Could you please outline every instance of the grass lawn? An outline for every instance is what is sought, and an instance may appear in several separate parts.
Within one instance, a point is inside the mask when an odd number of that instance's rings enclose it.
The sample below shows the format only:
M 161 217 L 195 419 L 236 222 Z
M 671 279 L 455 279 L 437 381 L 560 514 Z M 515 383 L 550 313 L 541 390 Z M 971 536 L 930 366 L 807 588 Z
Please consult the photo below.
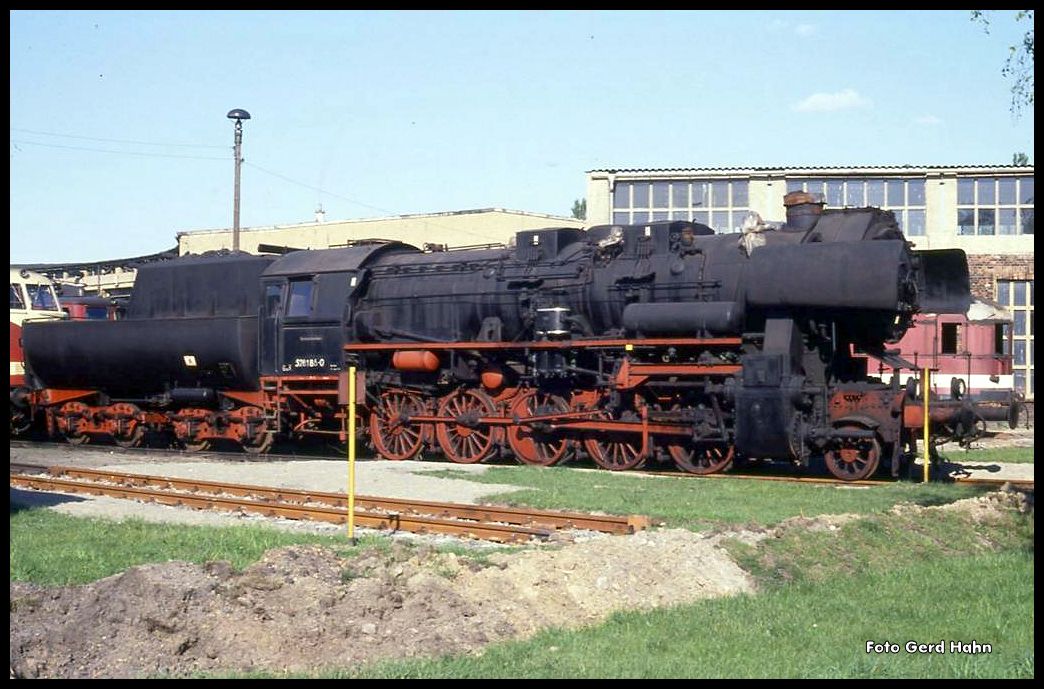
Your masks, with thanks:
M 1012 447 L 964 450 L 956 447 L 940 453 L 942 457 L 951 462 L 964 464 L 969 463 L 1033 463 L 1034 447 Z
M 1033 602 L 1033 515 L 1003 514 L 987 525 L 966 514 L 946 512 L 930 515 L 881 515 L 850 523 L 833 532 L 810 532 L 798 529 L 749 547 L 734 542 L 732 548 L 759 583 L 761 593 L 645 612 L 617 613 L 600 625 L 578 630 L 546 630 L 528 640 L 491 646 L 476 655 L 379 663 L 357 670 L 331 671 L 320 676 L 380 678 L 673 678 L 732 677 L 759 678 L 1028 678 L 1034 675 Z M 993 651 L 974 655 L 949 652 L 949 641 L 989 643 Z M 945 655 L 908 653 L 904 645 L 910 640 L 928 645 L 944 641 Z M 867 654 L 866 641 L 899 643 L 900 653 Z
M 899 501 L 931 506 L 982 493 L 982 486 L 891 484 L 865 488 L 749 481 L 632 476 L 558 468 L 494 467 L 481 476 L 446 469 L 455 478 L 517 485 L 510 501 L 544 507 L 646 513 L 673 525 L 696 529 L 742 525 L 771 525 L 789 516 L 849 512 L 872 515 L 829 531 L 812 532 L 797 528 L 753 546 L 731 541 L 729 551 L 758 581 L 760 593 L 659 610 L 617 613 L 600 625 L 580 630 L 546 630 L 528 640 L 490 646 L 475 655 L 392 662 L 322 674 L 329 677 L 430 678 L 631 678 L 704 677 L 959 678 L 1032 677 L 1034 673 L 1033 614 L 1033 517 L 1006 513 L 987 523 L 955 511 L 897 515 L 884 512 Z M 265 527 L 197 527 L 75 518 L 44 509 L 11 509 L 10 578 L 52 585 L 91 581 L 144 562 L 228 560 L 241 569 L 268 549 L 293 543 L 320 543 L 346 555 L 353 551 L 343 534 L 329 536 L 287 532 Z M 911 654 L 902 647 L 910 640 L 922 643 L 976 642 L 992 645 L 991 654 Z M 866 653 L 866 641 L 898 643 L 902 650 L 891 654 Z M 387 539 L 368 536 L 359 547 L 382 547 Z
M 529 640 L 489 647 L 482 655 L 387 663 L 366 668 L 357 673 L 337 673 L 323 676 L 379 678 L 778 678 L 967 678 L 1032 677 L 1034 673 L 1033 616 L 1033 562 L 1031 553 L 1010 552 L 964 557 L 935 559 L 884 571 L 867 572 L 825 583 L 796 585 L 756 595 L 704 601 L 698 604 L 648 612 L 618 613 L 598 627 L 572 631 L 548 630 Z M 975 655 L 867 654 L 866 641 L 905 643 L 910 640 L 927 643 L 951 640 L 992 644 L 992 653 Z
M 442 472 L 426 472 L 475 482 L 516 485 L 519 490 L 488 497 L 488 502 L 530 506 L 539 508 L 602 511 L 614 514 L 644 513 L 669 526 L 699 530 L 738 525 L 769 526 L 792 516 L 813 516 L 826 513 L 865 513 L 885 510 L 898 502 L 909 502 L 925 506 L 942 504 L 983 493 L 988 487 L 945 484 L 888 483 L 869 487 L 804 484 L 736 479 L 706 479 L 673 475 L 659 476 L 617 474 L 601 471 L 578 471 L 569 467 L 513 467 L 492 467 L 480 475 L 447 468 Z
M 215 527 L 149 523 L 139 520 L 116 521 L 73 517 L 42 508 L 12 509 L 10 515 L 10 579 L 49 585 L 61 585 L 86 583 L 120 572 L 133 565 L 180 560 L 201 563 L 212 560 L 228 560 L 238 569 L 258 560 L 265 551 L 272 548 L 301 543 L 315 543 L 330 547 L 340 554 L 349 554 L 360 548 L 386 544 L 388 540 L 378 536 L 362 537 L 356 549 L 349 545 L 345 534 L 331 536 L 292 532 L 261 526 Z

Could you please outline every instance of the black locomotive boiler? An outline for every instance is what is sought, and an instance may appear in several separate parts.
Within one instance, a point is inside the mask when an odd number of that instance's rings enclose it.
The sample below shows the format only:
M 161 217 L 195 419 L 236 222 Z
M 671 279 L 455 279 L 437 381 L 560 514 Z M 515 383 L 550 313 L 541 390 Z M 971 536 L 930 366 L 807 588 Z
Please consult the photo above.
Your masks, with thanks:
M 673 222 L 521 231 L 513 245 L 427 252 L 396 242 L 362 242 L 340 249 L 297 251 L 279 257 L 232 254 L 182 259 L 141 268 L 125 321 L 28 324 L 23 335 L 34 404 L 54 432 L 78 443 L 104 434 L 135 445 L 143 428 L 168 429 L 190 450 L 221 439 L 263 452 L 277 435 L 331 434 L 343 439 L 348 367 L 356 365 L 369 438 L 381 457 L 402 460 L 436 449 L 455 462 L 477 462 L 504 453 L 530 464 L 550 465 L 584 454 L 606 469 L 631 469 L 649 461 L 670 461 L 696 474 L 720 471 L 739 458 L 783 460 L 804 464 L 822 456 L 832 474 L 849 480 L 868 476 L 883 462 L 897 474 L 907 444 L 923 421 L 912 392 L 868 377 L 864 352 L 899 367 L 908 365 L 888 350 L 919 312 L 963 313 L 970 299 L 967 263 L 963 251 L 915 251 L 903 236 L 892 213 L 872 208 L 825 210 L 819 199 L 797 192 L 787 196 L 787 223 L 751 225 L 744 233 L 722 235 L 699 223 Z M 965 403 L 939 403 L 931 419 L 958 436 L 975 432 L 974 409 Z
M 803 464 L 820 455 L 834 475 L 851 480 L 871 475 L 884 457 L 898 473 L 903 447 L 921 421 L 907 392 L 872 381 L 858 350 L 901 364 L 886 348 L 906 331 L 914 312 L 965 312 L 970 299 L 968 270 L 963 251 L 912 251 L 890 212 L 872 208 L 824 210 L 820 200 L 799 192 L 787 196 L 788 219 L 781 228 L 751 226 L 748 233 L 721 235 L 698 223 L 671 222 L 518 232 L 515 247 L 434 253 L 393 252 L 367 270 L 364 294 L 351 304 L 348 352 L 365 372 L 365 386 L 372 403 L 369 434 L 379 454 L 390 459 L 408 459 L 434 445 L 455 462 L 478 462 L 506 448 L 524 463 L 551 465 L 582 451 L 605 469 L 631 469 L 651 459 L 670 460 L 689 472 L 706 473 L 722 470 L 737 458 L 787 459 Z M 950 405 L 939 420 L 971 426 L 966 407 Z

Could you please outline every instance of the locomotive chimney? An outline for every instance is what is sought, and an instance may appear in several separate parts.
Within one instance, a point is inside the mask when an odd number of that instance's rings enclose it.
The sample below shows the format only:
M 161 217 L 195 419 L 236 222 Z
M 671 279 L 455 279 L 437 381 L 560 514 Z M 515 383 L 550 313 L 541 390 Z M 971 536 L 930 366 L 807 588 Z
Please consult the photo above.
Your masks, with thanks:
M 825 203 L 822 194 L 815 194 L 802 191 L 793 191 L 784 196 L 784 205 L 786 209 L 786 230 L 806 231 L 815 225 L 823 211 Z

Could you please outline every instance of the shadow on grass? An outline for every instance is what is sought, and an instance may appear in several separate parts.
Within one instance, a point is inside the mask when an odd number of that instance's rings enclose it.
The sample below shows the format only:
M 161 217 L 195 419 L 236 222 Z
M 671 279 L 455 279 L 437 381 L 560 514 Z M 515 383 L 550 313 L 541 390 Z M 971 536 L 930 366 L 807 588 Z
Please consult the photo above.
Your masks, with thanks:
M 72 502 L 85 502 L 85 498 L 72 495 L 37 491 L 27 491 L 11 487 L 9 501 L 10 515 L 26 510 L 49 507 Z

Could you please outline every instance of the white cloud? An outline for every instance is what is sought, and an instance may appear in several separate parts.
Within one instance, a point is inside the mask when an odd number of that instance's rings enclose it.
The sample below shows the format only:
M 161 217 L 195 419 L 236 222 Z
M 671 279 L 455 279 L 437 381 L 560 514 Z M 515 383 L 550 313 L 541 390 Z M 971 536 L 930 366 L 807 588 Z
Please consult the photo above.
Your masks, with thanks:
M 800 37 L 808 37 L 816 34 L 819 31 L 817 25 L 805 23 L 795 24 L 785 20 L 775 19 L 769 25 L 770 30 L 775 32 L 792 31 Z
M 938 125 L 943 123 L 943 120 L 936 116 L 929 114 L 915 117 L 914 121 L 916 124 L 923 125 Z
M 801 112 L 822 112 L 856 108 L 868 106 L 873 103 L 853 89 L 849 88 L 835 93 L 815 93 L 796 104 L 792 106 L 794 110 Z

